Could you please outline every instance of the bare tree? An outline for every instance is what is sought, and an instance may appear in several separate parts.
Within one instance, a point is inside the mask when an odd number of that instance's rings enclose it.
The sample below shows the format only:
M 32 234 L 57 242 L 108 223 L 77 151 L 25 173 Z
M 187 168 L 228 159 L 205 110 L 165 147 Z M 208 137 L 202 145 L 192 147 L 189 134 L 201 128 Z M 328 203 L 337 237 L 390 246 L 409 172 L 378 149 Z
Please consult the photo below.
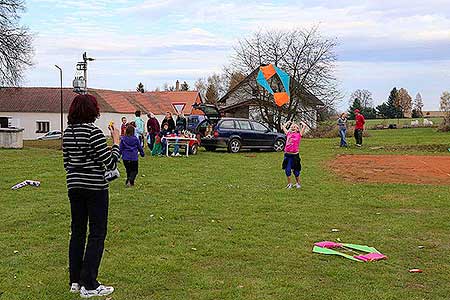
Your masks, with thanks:
M 23 76 L 23 73 L 26 68 L 32 65 L 32 61 L 31 61 L 33 53 L 32 42 L 32 38 L 27 28 L 19 25 L 20 17 L 19 13 L 24 11 L 24 0 L 0 0 L 0 86 L 17 86 L 20 82 Z
M 195 90 L 199 92 L 202 97 L 204 97 L 206 93 L 207 87 L 207 80 L 204 78 L 198 78 L 196 82 L 194 84 Z
M 195 88 L 200 94 L 208 99 L 207 95 L 206 95 L 209 87 L 213 87 L 216 94 L 215 99 L 210 101 L 210 103 L 214 103 L 228 91 L 229 84 L 229 80 L 227 74 L 218 74 L 214 73 L 205 78 L 200 78 L 194 83 Z
M 341 98 L 337 80 L 334 74 L 336 58 L 335 50 L 337 43 L 335 39 L 323 37 L 316 26 L 306 30 L 299 29 L 288 31 L 271 31 L 254 33 L 251 37 L 241 40 L 234 49 L 235 53 L 232 59 L 231 71 L 248 75 L 262 65 L 271 63 L 287 72 L 291 78 L 291 85 L 290 89 L 291 101 L 282 107 L 276 106 L 271 95 L 252 81 L 243 86 L 250 99 L 254 100 L 257 104 L 260 118 L 270 126 L 280 131 L 281 124 L 287 120 L 303 119 L 310 118 L 315 118 L 315 112 L 310 112 L 304 102 L 304 95 L 310 92 L 325 103 L 325 109 L 332 108 Z M 273 78 L 269 83 L 278 91 L 282 88 L 280 82 Z
M 403 117 L 410 118 L 411 116 L 412 103 L 412 99 L 407 90 L 403 88 L 401 88 L 398 92 L 395 101 L 395 106 L 401 110 L 403 114 Z
M 450 125 L 450 92 L 446 91 L 444 91 L 441 96 L 440 99 L 440 109 L 444 114 L 444 125 Z
M 237 86 L 240 82 L 244 80 L 246 76 L 243 74 L 239 72 L 232 72 L 230 76 L 228 87 L 228 90 L 230 90 Z
M 372 108 L 373 106 L 373 102 L 372 93 L 369 91 L 365 89 L 357 89 L 351 94 L 349 102 L 351 106 L 355 99 L 359 99 L 360 103 L 362 108 Z
M 177 89 L 174 86 L 169 84 L 170 83 L 165 82 L 162 87 L 163 90 L 166 91 L 174 91 Z

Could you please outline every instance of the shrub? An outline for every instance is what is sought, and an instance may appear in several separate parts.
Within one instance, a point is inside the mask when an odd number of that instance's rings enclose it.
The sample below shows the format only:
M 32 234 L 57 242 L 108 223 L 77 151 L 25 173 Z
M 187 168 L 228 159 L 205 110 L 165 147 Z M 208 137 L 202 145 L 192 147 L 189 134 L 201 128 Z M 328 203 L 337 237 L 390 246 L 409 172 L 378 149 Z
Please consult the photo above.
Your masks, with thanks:
M 446 121 L 444 118 L 444 121 L 439 125 L 437 130 L 440 132 L 450 132 L 450 121 Z

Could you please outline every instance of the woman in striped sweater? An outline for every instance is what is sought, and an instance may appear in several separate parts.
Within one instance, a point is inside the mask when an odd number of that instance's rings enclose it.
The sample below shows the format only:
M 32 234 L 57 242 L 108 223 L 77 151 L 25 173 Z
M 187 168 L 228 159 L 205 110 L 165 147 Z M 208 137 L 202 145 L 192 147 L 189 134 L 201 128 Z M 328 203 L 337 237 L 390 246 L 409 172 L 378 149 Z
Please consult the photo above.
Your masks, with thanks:
M 115 169 L 119 156 L 119 132 L 116 128 L 111 131 L 114 146 L 110 149 L 107 145 L 105 136 L 101 130 L 92 123 L 99 117 L 99 108 L 95 97 L 91 95 L 77 95 L 70 106 L 68 117 L 68 126 L 63 135 L 63 158 L 67 181 L 68 195 L 71 207 L 71 235 L 69 249 L 70 292 L 80 293 L 80 296 L 86 298 L 109 295 L 114 291 L 113 287 L 101 285 L 97 280 L 98 271 L 104 248 L 104 243 L 107 230 L 108 205 L 109 201 L 108 183 L 105 179 L 105 170 Z M 89 223 L 89 234 L 86 246 L 87 224 Z

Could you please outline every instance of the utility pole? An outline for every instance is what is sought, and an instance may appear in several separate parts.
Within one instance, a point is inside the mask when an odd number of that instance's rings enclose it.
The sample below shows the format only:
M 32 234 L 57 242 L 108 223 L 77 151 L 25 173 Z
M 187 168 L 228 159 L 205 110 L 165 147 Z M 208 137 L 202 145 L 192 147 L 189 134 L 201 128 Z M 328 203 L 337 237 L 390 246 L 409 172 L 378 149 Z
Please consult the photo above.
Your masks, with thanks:
M 82 56 L 83 61 L 77 63 L 76 68 L 76 69 L 78 73 L 73 81 L 74 92 L 81 94 L 87 94 L 88 90 L 87 85 L 87 71 L 88 61 L 92 61 L 96 59 L 88 57 L 87 56 L 86 52 L 84 52 Z M 82 72 L 83 75 L 79 74 Z
M 61 68 L 57 65 L 54 66 L 58 69 L 59 69 L 60 77 L 60 126 L 61 136 L 63 133 L 63 73 L 62 68 Z M 62 144 L 62 137 L 61 139 L 61 146 Z

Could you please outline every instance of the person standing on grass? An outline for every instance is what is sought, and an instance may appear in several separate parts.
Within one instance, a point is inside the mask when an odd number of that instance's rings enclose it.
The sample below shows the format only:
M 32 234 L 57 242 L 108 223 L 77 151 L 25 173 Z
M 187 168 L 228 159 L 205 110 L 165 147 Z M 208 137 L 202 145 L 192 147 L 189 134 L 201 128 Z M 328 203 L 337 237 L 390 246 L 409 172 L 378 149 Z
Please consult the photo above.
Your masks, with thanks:
M 136 136 L 138 136 L 140 142 L 142 147 L 144 146 L 144 130 L 145 132 L 144 126 L 144 122 L 142 118 L 141 117 L 141 110 L 140 112 L 139 110 L 135 112 L 135 120 L 134 120 L 136 131 Z
M 339 135 L 341 139 L 340 142 L 340 147 L 347 147 L 346 135 L 347 133 L 347 115 L 344 111 L 344 113 L 342 113 L 338 119 L 337 123 L 338 125 Z
M 124 115 L 121 119 L 122 122 L 121 127 L 121 136 L 125 136 L 125 132 L 128 124 L 127 123 L 127 119 Z
M 71 235 L 69 249 L 70 292 L 79 293 L 82 298 L 89 298 L 95 296 L 105 296 L 113 293 L 114 288 L 100 284 L 97 280 L 98 272 L 104 249 L 104 243 L 107 231 L 108 206 L 109 200 L 108 183 L 105 179 L 105 171 L 115 169 L 120 155 L 119 150 L 120 134 L 118 129 L 110 128 L 113 145 L 110 149 L 107 145 L 105 134 L 93 123 L 99 116 L 99 107 L 95 97 L 88 94 L 76 96 L 71 104 L 68 115 L 68 125 L 63 135 L 63 161 L 66 172 L 67 186 L 71 209 Z M 86 242 L 87 225 L 89 224 L 89 235 Z
M 306 125 L 303 121 L 301 131 L 297 124 L 289 122 L 281 127 L 286 135 L 286 141 L 284 157 L 282 167 L 285 171 L 287 179 L 287 184 L 286 188 L 289 189 L 293 188 L 291 181 L 291 175 L 293 170 L 296 181 L 296 188 L 301 189 L 300 177 L 301 165 L 301 160 L 299 154 L 299 150 L 300 142 L 304 133 L 306 128 Z M 289 131 L 287 128 L 289 125 Z
M 126 135 L 121 139 L 119 148 L 121 153 L 123 162 L 126 169 L 127 177 L 125 185 L 128 187 L 134 186 L 136 177 L 138 173 L 138 151 L 142 158 L 144 156 L 144 152 L 139 140 L 135 135 L 135 129 L 132 125 L 128 125 L 126 129 Z
M 150 152 L 152 152 L 155 141 L 156 136 L 159 134 L 160 130 L 160 126 L 158 121 L 155 116 L 151 111 L 150 113 L 148 113 L 147 129 L 148 139 L 148 147 L 149 145 Z
M 354 134 L 356 142 L 356 146 L 359 147 L 363 146 L 362 145 L 363 139 L 363 132 L 364 128 L 365 120 L 364 116 L 361 114 L 359 109 L 357 109 L 353 112 L 355 113 L 355 118 L 356 122 Z

